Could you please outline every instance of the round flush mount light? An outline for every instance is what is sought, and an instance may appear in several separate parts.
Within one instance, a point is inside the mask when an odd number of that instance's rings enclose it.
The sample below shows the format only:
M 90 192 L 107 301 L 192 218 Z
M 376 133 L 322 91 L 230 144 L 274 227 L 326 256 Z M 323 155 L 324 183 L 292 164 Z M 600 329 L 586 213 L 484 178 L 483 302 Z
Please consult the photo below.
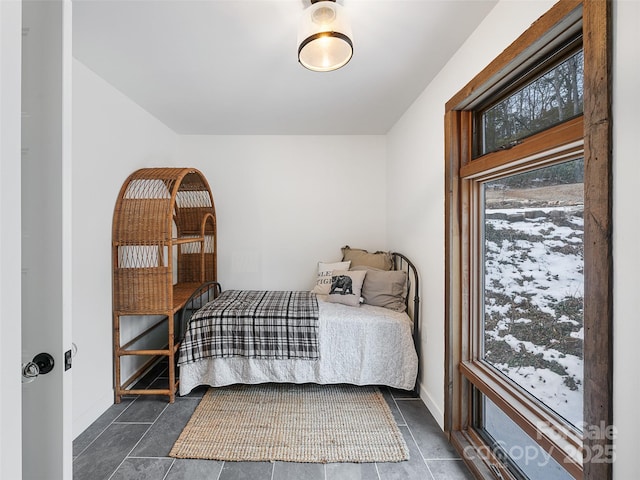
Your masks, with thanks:
M 353 51 L 352 33 L 349 21 L 343 7 L 333 0 L 311 0 L 311 6 L 304 10 L 298 33 L 298 61 L 309 70 L 325 72 L 335 70 L 347 64 L 352 57 Z

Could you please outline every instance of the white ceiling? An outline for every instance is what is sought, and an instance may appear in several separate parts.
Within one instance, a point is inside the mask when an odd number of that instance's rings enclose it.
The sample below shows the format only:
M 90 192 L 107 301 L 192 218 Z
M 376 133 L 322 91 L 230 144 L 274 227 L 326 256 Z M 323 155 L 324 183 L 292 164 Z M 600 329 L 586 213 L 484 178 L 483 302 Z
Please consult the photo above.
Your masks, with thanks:
M 354 56 L 349 64 L 337 71 L 322 73 L 308 71 L 297 63 L 297 22 L 310 0 L 102 0 L 74 0 L 73 5 L 73 51 L 76 58 L 179 134 L 384 134 L 391 128 L 495 4 L 496 0 L 341 0 L 351 19 L 354 39 Z

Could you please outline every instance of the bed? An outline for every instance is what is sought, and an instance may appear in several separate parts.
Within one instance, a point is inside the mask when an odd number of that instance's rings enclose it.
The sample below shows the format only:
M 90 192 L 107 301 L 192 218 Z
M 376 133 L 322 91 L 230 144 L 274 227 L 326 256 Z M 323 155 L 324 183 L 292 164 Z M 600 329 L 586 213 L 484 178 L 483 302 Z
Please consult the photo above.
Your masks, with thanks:
M 228 290 L 223 292 L 219 282 L 208 282 L 192 295 L 182 312 L 179 355 L 180 395 L 186 395 L 200 385 L 216 387 L 234 384 L 295 383 L 382 385 L 405 390 L 415 390 L 418 371 L 419 288 L 416 268 L 408 258 L 400 253 L 368 252 L 343 246 L 343 261 L 331 264 L 318 263 L 318 281 L 312 291 L 278 291 Z M 296 327 L 279 323 L 284 316 L 276 305 L 283 304 L 294 313 Z M 247 317 L 245 323 L 238 320 L 243 314 Z M 266 310 L 263 319 L 257 313 Z M 284 340 L 277 332 L 286 332 Z M 393 278 L 393 286 L 386 282 Z

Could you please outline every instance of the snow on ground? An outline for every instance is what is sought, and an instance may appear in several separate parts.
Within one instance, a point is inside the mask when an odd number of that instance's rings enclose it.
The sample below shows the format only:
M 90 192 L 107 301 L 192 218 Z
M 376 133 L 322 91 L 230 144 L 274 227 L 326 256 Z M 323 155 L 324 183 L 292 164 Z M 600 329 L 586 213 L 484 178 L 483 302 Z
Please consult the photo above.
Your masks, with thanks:
M 518 208 L 485 210 L 485 360 L 576 426 L 582 423 L 583 368 L 582 344 L 583 336 L 582 322 L 583 280 L 583 206 L 549 208 Z

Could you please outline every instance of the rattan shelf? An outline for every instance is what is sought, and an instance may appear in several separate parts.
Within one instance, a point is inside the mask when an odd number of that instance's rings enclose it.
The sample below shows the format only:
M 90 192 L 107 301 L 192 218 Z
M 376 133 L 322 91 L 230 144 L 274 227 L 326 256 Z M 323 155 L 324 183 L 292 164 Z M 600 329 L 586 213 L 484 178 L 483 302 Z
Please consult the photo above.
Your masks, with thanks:
M 135 171 L 127 178 L 120 191 L 114 211 L 112 232 L 114 364 L 115 403 L 119 403 L 124 394 L 159 394 L 168 396 L 170 403 L 174 401 L 179 381 L 176 374 L 176 353 L 179 347 L 175 337 L 175 317 L 195 290 L 204 282 L 217 280 L 216 218 L 213 198 L 207 180 L 198 170 L 190 168 L 146 168 Z M 169 384 L 167 389 L 143 390 L 129 388 L 157 358 L 168 356 L 169 370 Z M 136 321 L 136 317 L 158 315 L 159 320 L 132 339 L 122 344 L 121 333 L 122 317 L 130 317 L 126 321 Z M 147 356 L 151 358 L 125 380 L 121 379 L 121 358 L 131 356 Z M 150 333 L 160 330 L 166 331 L 166 344 L 158 348 L 132 348 L 135 344 Z

